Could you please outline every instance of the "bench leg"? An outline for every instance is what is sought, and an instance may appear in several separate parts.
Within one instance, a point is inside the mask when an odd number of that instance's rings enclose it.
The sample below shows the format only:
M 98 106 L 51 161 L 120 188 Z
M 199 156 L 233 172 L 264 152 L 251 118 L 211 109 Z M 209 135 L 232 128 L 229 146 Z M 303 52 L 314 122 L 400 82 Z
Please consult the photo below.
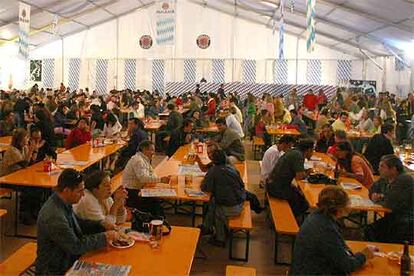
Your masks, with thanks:
M 278 259 L 278 252 L 279 236 L 277 232 L 275 232 L 275 242 L 274 249 L 275 247 L 274 260 L 274 264 L 277 265 L 289 265 L 292 263 L 286 262 L 279 262 Z M 293 253 L 294 247 L 295 237 L 292 237 L 291 248 L 291 258 L 293 257 Z
M 247 262 L 248 260 L 249 255 L 250 239 L 250 231 L 246 230 L 241 230 L 234 232 L 231 230 L 230 229 L 229 236 L 229 259 L 232 260 L 242 261 Z M 245 234 L 246 235 L 245 240 L 246 238 L 246 244 L 244 258 L 240 258 L 236 257 L 233 256 L 233 244 L 234 234 L 238 232 L 241 232 Z

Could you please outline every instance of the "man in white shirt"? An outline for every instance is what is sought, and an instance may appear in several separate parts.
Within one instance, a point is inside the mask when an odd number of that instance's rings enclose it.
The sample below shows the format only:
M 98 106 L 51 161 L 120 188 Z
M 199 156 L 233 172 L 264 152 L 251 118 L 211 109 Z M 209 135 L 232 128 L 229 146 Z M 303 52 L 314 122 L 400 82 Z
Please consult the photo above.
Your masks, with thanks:
M 152 158 L 155 152 L 155 148 L 154 143 L 148 140 L 145 140 L 140 143 L 138 147 L 138 151 L 128 162 L 123 172 L 121 183 L 127 190 L 128 196 L 126 203 L 126 206 L 139 209 L 141 211 L 148 212 L 158 216 L 164 216 L 163 210 L 158 199 L 140 197 L 139 194 L 140 190 L 148 183 L 156 183 L 158 182 L 169 183 L 169 177 L 158 177 L 155 173 L 151 163 Z
M 261 165 L 261 187 L 265 184 L 279 158 L 289 149 L 293 147 L 295 140 L 292 136 L 284 135 L 279 140 L 277 144 L 272 146 L 267 149 L 263 156 L 262 162 Z
M 235 101 L 237 100 L 235 98 L 231 98 L 229 103 L 230 109 L 234 108 L 234 113 L 232 112 L 240 124 L 244 123 L 243 122 L 243 116 L 241 111 L 238 106 L 237 106 Z
M 226 122 L 227 127 L 232 129 L 238 133 L 241 139 L 242 138 L 244 137 L 244 133 L 242 127 L 240 123 L 236 118 L 235 115 L 230 113 L 228 108 L 224 109 L 224 114 Z

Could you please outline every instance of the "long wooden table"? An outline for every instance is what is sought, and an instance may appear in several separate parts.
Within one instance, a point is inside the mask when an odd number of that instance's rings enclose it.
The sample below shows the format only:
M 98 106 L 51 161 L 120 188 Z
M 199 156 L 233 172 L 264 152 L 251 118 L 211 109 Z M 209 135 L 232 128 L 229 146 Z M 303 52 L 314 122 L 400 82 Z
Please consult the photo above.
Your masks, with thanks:
M 299 136 L 302 134 L 296 129 L 283 129 L 282 127 L 270 126 L 266 126 L 266 129 L 269 135 L 275 136 L 290 135 L 295 136 Z
M 299 180 L 301 181 L 297 181 L 298 185 L 302 191 L 311 208 L 316 208 L 319 194 L 327 185 L 321 184 L 311 184 L 304 180 Z M 356 190 L 345 190 L 349 196 L 360 196 L 364 200 L 369 200 L 369 193 L 368 189 L 363 186 L 358 180 L 352 178 L 346 177 L 339 177 L 339 183 L 343 183 L 343 182 L 356 184 L 362 187 Z M 380 205 L 375 204 L 370 206 L 351 206 L 351 209 L 357 211 L 371 211 L 379 213 L 380 212 L 390 212 L 390 210 Z M 315 162 L 323 162 L 329 164 L 332 168 L 335 164 L 335 161 L 326 154 L 322 153 L 315 152 L 313 156 L 322 159 Z M 329 171 L 328 175 L 332 176 L 334 171 Z
M 176 202 L 174 206 L 178 206 L 177 203 L 182 201 L 191 203 L 192 210 L 191 212 L 193 225 L 195 224 L 196 210 L 196 203 L 207 203 L 210 199 L 210 194 L 206 193 L 206 195 L 196 197 L 187 195 L 185 191 L 185 176 L 178 175 L 180 165 L 187 162 L 186 160 L 186 156 L 190 149 L 191 145 L 190 144 L 180 147 L 171 158 L 163 160 L 155 169 L 155 173 L 160 177 L 167 176 L 172 176 L 172 178 L 176 177 L 178 181 L 171 181 L 168 187 L 176 190 L 176 196 L 161 198 L 162 199 Z M 234 165 L 240 173 L 245 185 L 246 190 L 248 190 L 248 182 L 246 161 Z M 198 177 L 194 176 L 192 184 L 190 188 L 193 190 L 200 191 L 200 187 L 204 177 Z M 211 161 L 207 158 L 206 147 L 204 145 L 204 151 L 202 155 L 202 161 L 206 164 Z M 145 188 L 162 187 L 158 184 L 148 184 Z
M 43 162 L 39 162 L 33 165 L 4 176 L 0 178 L 0 185 L 6 186 L 13 189 L 18 193 L 22 188 L 43 188 L 45 198 L 49 194 L 51 189 L 57 186 L 58 178 L 63 169 L 62 166 L 70 167 L 79 171 L 83 171 L 89 167 L 114 153 L 125 145 L 125 143 L 114 144 L 106 145 L 102 147 L 93 148 L 89 143 L 80 145 L 57 155 L 57 161 L 58 167 L 49 172 L 44 172 L 43 166 Z M 16 210 L 15 215 L 15 224 L 14 235 L 26 238 L 36 238 L 31 236 L 18 235 L 18 201 L 16 198 L 15 205 Z
M 352 275 L 400 275 L 400 265 L 395 262 L 389 261 L 387 257 L 376 256 L 368 261 L 362 268 L 357 271 L 352 273 Z M 390 252 L 399 252 L 403 250 L 403 244 L 398 244 L 380 243 L 361 241 L 346 241 L 347 245 L 351 248 L 354 253 L 358 252 L 364 249 L 368 245 L 374 245 L 378 247 L 380 252 L 387 254 Z M 410 246 L 410 254 L 413 255 L 414 253 L 414 246 Z
M 87 254 L 81 257 L 82 261 L 119 265 L 131 265 L 130 275 L 189 275 L 191 270 L 192 263 L 194 258 L 200 233 L 200 229 L 195 228 L 173 226 L 169 236 L 164 236 L 159 249 L 152 249 L 147 243 L 141 242 L 137 242 L 131 247 L 127 249 L 117 249 L 111 247 Z
M 13 186 L 42 187 L 40 188 L 52 188 L 56 186 L 58 177 L 64 166 L 65 167 L 70 167 L 79 171 L 82 171 L 94 164 L 109 156 L 122 148 L 126 144 L 113 144 L 102 147 L 93 148 L 90 144 L 87 143 L 76 147 L 58 154 L 57 157 L 57 167 L 51 172 L 44 172 L 43 167 L 43 162 L 39 162 L 33 165 L 2 177 L 0 177 L 0 184 L 5 184 Z

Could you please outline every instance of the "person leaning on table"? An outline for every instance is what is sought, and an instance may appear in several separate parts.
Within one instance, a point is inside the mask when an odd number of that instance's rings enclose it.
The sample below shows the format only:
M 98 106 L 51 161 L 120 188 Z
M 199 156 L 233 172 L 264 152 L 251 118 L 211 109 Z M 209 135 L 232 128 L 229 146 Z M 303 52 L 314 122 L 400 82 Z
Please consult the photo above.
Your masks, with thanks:
M 123 172 L 121 185 L 126 188 L 128 195 L 126 202 L 127 207 L 135 208 L 144 212 L 149 212 L 153 215 L 160 216 L 164 216 L 164 212 L 159 200 L 155 198 L 147 198 L 139 196 L 140 191 L 147 183 L 157 183 L 161 182 L 165 183 L 169 183 L 170 177 L 158 177 L 155 173 L 151 163 L 152 158 L 155 152 L 155 148 L 154 143 L 148 140 L 143 140 L 138 147 L 138 151 L 128 162 Z
M 113 231 L 113 225 L 109 225 L 104 221 L 99 221 L 83 220 L 77 217 L 73 211 L 72 205 L 78 203 L 84 194 L 84 184 L 83 177 L 80 173 L 73 169 L 65 169 L 59 176 L 57 185 L 55 191 L 43 205 L 38 217 L 37 226 L 37 258 L 35 263 L 37 275 L 63 275 L 80 256 L 88 252 L 100 249 L 106 247 L 109 242 L 118 238 L 118 233 Z
M 408 240 L 412 245 L 414 241 L 414 181 L 412 176 L 404 172 L 404 165 L 398 156 L 390 154 L 382 156 L 379 166 L 379 171 L 382 178 L 370 188 L 370 198 L 376 203 L 390 209 L 391 213 L 386 213 L 383 218 L 367 226 L 364 232 L 366 239 L 370 241 L 394 243 L 402 243 Z
M 104 220 L 111 224 L 121 224 L 125 222 L 127 214 L 125 206 L 127 195 L 125 188 L 121 186 L 114 193 L 113 199 L 111 196 L 112 195 L 111 188 L 111 179 L 108 173 L 99 170 L 93 172 L 87 176 L 85 183 L 85 194 L 78 203 L 73 206 L 73 208 L 77 216 L 83 219 L 87 219 L 97 221 L 102 221 Z
M 301 227 L 295 242 L 291 267 L 288 275 L 346 275 L 358 269 L 369 259 L 373 257 L 373 252 L 368 248 L 354 254 L 346 244 L 341 234 L 341 230 L 337 221 L 348 214 L 348 207 L 350 203 L 347 193 L 341 188 L 334 186 L 328 186 L 321 191 L 318 197 L 318 209 L 307 217 Z

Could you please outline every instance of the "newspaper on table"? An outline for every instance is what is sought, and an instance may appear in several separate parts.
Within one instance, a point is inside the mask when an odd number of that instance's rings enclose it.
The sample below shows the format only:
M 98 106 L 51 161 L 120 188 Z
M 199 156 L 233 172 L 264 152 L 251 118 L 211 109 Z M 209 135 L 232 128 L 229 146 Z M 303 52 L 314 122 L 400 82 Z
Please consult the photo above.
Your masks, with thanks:
M 202 197 L 206 196 L 206 193 L 202 192 L 204 191 L 198 190 L 187 188 L 185 188 L 185 193 L 190 197 Z
M 115 265 L 99 263 L 91 263 L 79 260 L 77 260 L 66 274 L 68 276 L 84 276 L 88 275 L 89 276 L 113 275 L 122 276 L 126 276 L 129 274 L 131 267 L 130 265 Z
M 343 182 L 340 184 L 343 189 L 348 190 L 355 190 L 362 189 L 362 186 L 354 183 L 344 182 Z
M 186 175 L 201 176 L 205 176 L 206 173 L 202 171 L 201 170 L 197 164 L 191 165 L 180 164 L 178 174 L 181 175 Z
M 173 197 L 177 196 L 175 189 L 163 188 L 151 188 L 149 189 L 141 189 L 141 197 Z
M 352 208 L 353 207 L 366 207 L 375 206 L 376 204 L 369 199 L 365 199 L 358 195 L 350 195 L 350 200 Z
M 60 167 L 64 167 L 65 166 L 69 167 L 74 166 L 84 166 L 88 164 L 88 161 L 59 161 L 58 159 L 57 163 Z

